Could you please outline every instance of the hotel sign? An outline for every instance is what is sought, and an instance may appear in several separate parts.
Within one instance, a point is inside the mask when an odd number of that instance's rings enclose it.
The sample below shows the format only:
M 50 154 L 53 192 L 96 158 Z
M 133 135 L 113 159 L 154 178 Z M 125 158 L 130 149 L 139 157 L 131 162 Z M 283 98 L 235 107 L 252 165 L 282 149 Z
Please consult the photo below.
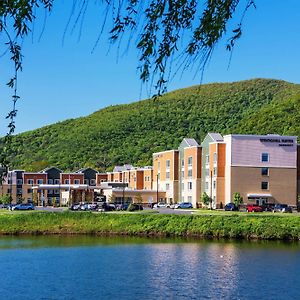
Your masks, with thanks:
M 279 147 L 280 146 L 285 147 L 290 147 L 294 146 L 294 140 L 292 139 L 273 138 L 262 138 L 259 140 L 263 143 L 277 143 Z

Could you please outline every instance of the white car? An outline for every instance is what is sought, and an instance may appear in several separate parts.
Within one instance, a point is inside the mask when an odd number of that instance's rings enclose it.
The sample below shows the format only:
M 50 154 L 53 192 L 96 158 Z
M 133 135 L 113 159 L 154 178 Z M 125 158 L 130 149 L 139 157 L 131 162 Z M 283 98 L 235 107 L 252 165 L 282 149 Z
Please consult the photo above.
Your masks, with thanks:
M 170 205 L 164 202 L 160 202 L 156 204 L 152 207 L 155 209 L 160 208 L 166 208 L 170 207 Z

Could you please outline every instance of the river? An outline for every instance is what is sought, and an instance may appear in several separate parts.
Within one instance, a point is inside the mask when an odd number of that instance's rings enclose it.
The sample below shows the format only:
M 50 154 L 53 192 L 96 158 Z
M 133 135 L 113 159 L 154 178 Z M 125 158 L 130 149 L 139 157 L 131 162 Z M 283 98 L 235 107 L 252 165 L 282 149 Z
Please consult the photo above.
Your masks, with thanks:
M 137 299 L 300 299 L 300 243 L 264 242 L 236 242 L 202 241 L 174 239 L 160 239 L 75 236 L 45 236 L 40 237 L 0 237 L 0 299 Z

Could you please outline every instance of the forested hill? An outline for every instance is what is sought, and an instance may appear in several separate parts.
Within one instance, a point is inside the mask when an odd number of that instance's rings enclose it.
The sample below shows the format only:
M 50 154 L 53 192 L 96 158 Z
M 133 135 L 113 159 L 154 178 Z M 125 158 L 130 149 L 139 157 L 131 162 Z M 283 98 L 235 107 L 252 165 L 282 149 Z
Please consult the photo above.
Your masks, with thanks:
M 47 166 L 53 165 L 65 170 L 72 170 L 86 166 L 94 167 L 99 170 L 110 170 L 116 164 L 131 163 L 138 166 L 151 164 L 152 153 L 164 150 L 177 148 L 181 140 L 185 137 L 195 138 L 199 143 L 208 132 L 220 132 L 221 134 L 238 133 L 264 134 L 269 133 L 300 135 L 300 85 L 293 84 L 282 81 L 263 79 L 257 79 L 240 82 L 201 85 L 170 92 L 157 101 L 145 100 L 125 105 L 111 106 L 100 110 L 86 117 L 68 120 L 18 135 L 13 138 L 13 144 L 12 160 L 15 167 L 35 171 Z

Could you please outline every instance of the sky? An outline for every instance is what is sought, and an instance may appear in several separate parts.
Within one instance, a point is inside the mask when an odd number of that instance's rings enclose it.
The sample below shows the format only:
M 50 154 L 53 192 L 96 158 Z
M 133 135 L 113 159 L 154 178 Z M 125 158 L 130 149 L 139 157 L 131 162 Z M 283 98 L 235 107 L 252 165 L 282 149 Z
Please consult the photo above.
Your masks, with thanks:
M 117 55 L 117 47 L 110 48 L 105 34 L 93 53 L 92 50 L 99 33 L 100 24 L 98 7 L 92 5 L 87 12 L 79 39 L 78 30 L 73 33 L 68 32 L 63 40 L 64 34 L 71 7 L 69 0 L 56 1 L 51 15 L 47 17 L 46 23 L 43 27 L 43 17 L 38 18 L 35 24 L 34 31 L 23 41 L 22 50 L 24 55 L 22 72 L 19 76 L 18 87 L 18 93 L 22 99 L 17 103 L 18 115 L 16 121 L 16 133 L 23 132 L 68 119 L 88 115 L 106 106 L 129 103 L 150 97 L 147 89 L 139 80 L 137 51 L 132 46 L 125 55 Z M 243 34 L 234 51 L 231 62 L 228 69 L 229 54 L 225 49 L 225 40 L 221 41 L 218 45 L 203 76 L 202 83 L 221 82 L 229 82 L 257 78 L 269 78 L 280 79 L 295 83 L 300 83 L 300 21 L 300 1 L 296 0 L 281 1 L 277 0 L 256 0 L 257 9 L 252 9 L 248 12 L 244 21 Z M 8 56 L 0 56 L 0 136 L 6 135 L 8 121 L 4 118 L 11 107 L 11 92 L 5 84 L 11 76 L 12 66 Z M 176 75 L 168 85 L 168 91 L 195 85 L 201 83 L 201 75 L 189 70 L 182 74 Z M 0 43 L 4 38 L 0 36 Z

